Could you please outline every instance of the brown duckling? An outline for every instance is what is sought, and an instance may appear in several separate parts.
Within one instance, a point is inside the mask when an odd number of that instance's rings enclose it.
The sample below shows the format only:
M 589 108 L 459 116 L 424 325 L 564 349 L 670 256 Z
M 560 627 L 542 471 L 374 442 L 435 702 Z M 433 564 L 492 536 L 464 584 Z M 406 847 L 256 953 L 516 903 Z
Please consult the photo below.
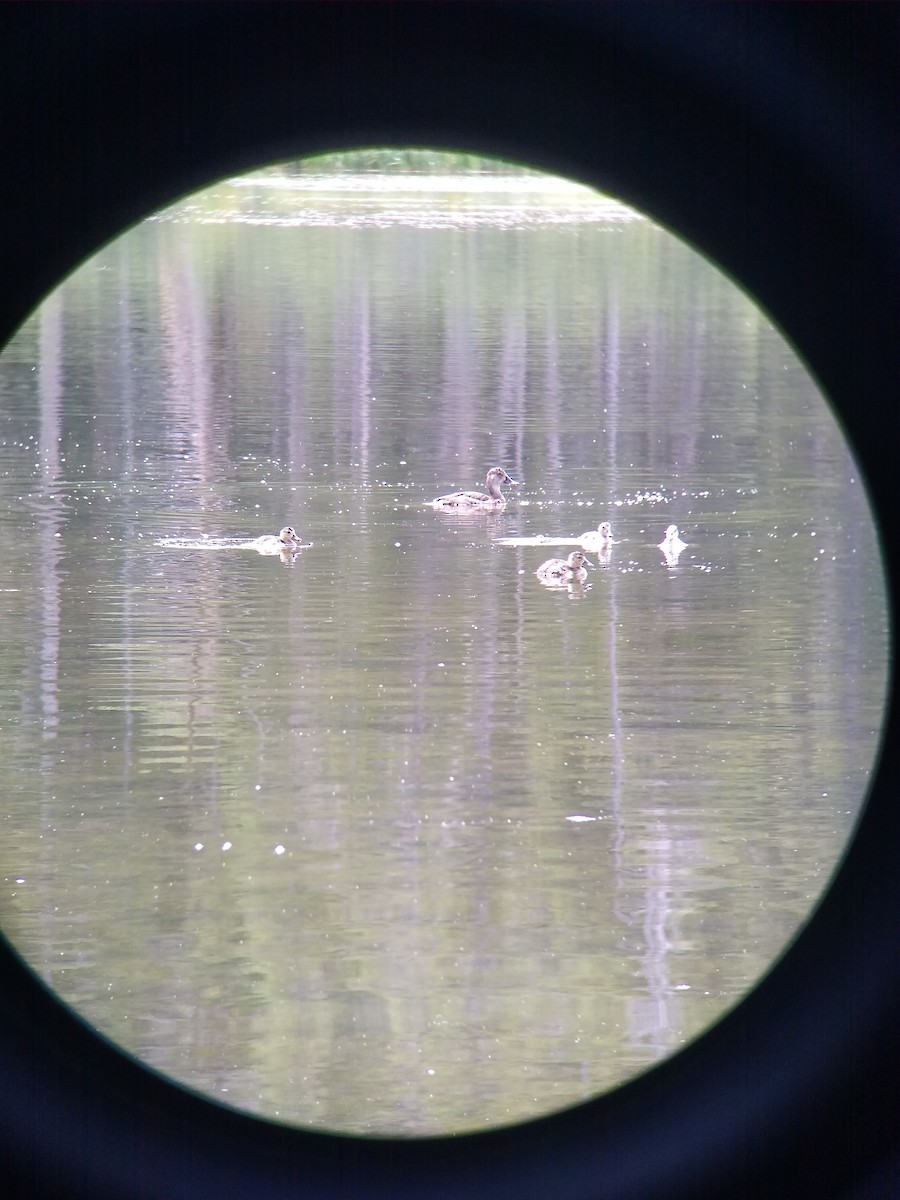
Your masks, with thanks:
M 582 551 L 576 550 L 569 554 L 568 559 L 554 558 L 547 560 L 539 567 L 535 573 L 542 582 L 567 583 L 575 581 L 583 581 L 587 576 L 585 564 L 592 565 Z

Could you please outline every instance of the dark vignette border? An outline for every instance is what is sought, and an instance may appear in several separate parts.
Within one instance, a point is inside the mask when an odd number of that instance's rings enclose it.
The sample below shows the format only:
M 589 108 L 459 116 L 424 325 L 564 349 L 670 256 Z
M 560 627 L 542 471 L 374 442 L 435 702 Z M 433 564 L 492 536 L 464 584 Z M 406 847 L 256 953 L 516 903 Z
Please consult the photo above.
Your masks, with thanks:
M 900 423 L 895 413 L 900 305 L 900 131 L 896 103 L 900 9 L 876 5 L 581 3 L 438 3 L 18 4 L 0 10 L 1 341 L 80 260 L 149 212 L 219 177 L 285 157 L 354 145 L 405 144 L 461 148 L 525 162 L 590 182 L 646 210 L 718 262 L 776 318 L 829 395 L 866 474 L 894 596 L 900 550 L 893 514 Z M 165 1082 L 100 1040 L 42 989 L 11 952 L 0 945 L 0 1185 L 10 1200 L 115 1197 L 127 1200 L 329 1198 L 698 1200 L 703 1197 L 879 1197 L 900 1194 L 900 1003 L 897 714 L 892 693 L 878 773 L 859 831 L 826 898 L 791 950 L 741 1006 L 684 1052 L 614 1093 L 556 1116 L 491 1133 L 408 1142 L 343 1138 L 285 1128 L 233 1113 Z

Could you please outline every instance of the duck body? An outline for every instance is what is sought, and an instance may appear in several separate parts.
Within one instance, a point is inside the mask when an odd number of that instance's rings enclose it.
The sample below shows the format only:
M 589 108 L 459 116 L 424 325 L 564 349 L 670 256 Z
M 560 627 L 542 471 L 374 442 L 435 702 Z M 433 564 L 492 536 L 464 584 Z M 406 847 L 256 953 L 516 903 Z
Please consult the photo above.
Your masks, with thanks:
M 501 467 L 494 467 L 487 473 L 486 482 L 487 493 L 473 490 L 455 492 L 437 498 L 431 502 L 432 507 L 447 510 L 469 510 L 501 508 L 507 503 L 500 490 L 500 484 L 519 486 Z
M 288 526 L 281 529 L 278 535 L 263 535 L 246 543 L 244 548 L 256 550 L 259 554 L 270 555 L 292 553 L 301 547 L 303 543 L 293 528 Z
M 567 559 L 553 558 L 545 561 L 537 570 L 535 574 L 542 582 L 567 584 L 574 581 L 581 581 L 587 578 L 587 572 L 584 565 L 589 561 L 581 550 L 570 553 Z
M 687 548 L 687 544 L 680 539 L 678 527 L 673 524 L 667 527 L 665 536 L 662 542 L 658 544 L 658 547 L 667 559 L 673 558 L 677 558 L 683 550 Z

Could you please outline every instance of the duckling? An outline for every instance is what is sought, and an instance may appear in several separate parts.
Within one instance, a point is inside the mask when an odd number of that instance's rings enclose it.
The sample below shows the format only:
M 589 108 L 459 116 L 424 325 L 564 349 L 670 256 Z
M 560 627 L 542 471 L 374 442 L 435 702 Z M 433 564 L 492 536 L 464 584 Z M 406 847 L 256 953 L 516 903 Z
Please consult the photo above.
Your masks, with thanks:
M 430 502 L 433 507 L 441 509 L 485 509 L 505 507 L 506 499 L 501 495 L 500 483 L 518 486 L 517 482 L 508 475 L 505 470 L 499 467 L 493 467 L 487 474 L 486 480 L 487 494 L 473 490 L 456 492 L 439 497 Z
M 681 552 L 687 548 L 687 544 L 681 540 L 677 525 L 671 525 L 667 527 L 665 538 L 658 546 L 664 557 L 666 566 L 671 567 L 677 566 Z
M 668 565 L 674 565 L 672 560 L 676 560 L 683 550 L 687 548 L 687 544 L 680 539 L 678 527 L 673 524 L 667 527 L 664 540 L 657 545 L 666 558 Z
M 263 555 L 270 555 L 292 553 L 303 545 L 300 538 L 292 527 L 288 526 L 282 528 L 277 536 L 273 535 L 263 535 L 246 543 L 244 548 L 253 549 Z
M 582 581 L 588 576 L 584 564 L 592 565 L 583 552 L 578 550 L 570 553 L 567 559 L 553 558 L 546 561 L 539 567 L 535 573 L 542 582 L 562 583 L 567 584 L 574 581 Z
M 588 531 L 582 534 L 579 540 L 583 549 L 607 555 L 613 543 L 610 521 L 602 521 L 596 531 Z

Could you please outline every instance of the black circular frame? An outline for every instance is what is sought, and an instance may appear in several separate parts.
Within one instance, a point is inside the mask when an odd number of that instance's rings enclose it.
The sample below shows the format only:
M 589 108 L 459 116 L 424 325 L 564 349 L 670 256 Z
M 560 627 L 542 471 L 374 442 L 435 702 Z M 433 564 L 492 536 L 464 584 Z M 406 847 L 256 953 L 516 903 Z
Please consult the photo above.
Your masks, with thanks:
M 218 178 L 277 160 L 353 146 L 406 145 L 465 150 L 519 161 L 595 185 L 654 216 L 726 269 L 780 324 L 829 396 L 866 476 L 894 595 L 900 550 L 893 512 L 900 424 L 894 411 L 898 371 L 900 248 L 896 84 L 899 11 L 895 6 L 560 3 L 39 4 L 5 6 L 0 23 L 0 233 L 4 247 L 0 316 L 2 342 L 79 261 L 147 214 Z M 613 1093 L 547 1118 L 487 1133 L 409 1141 L 350 1138 L 283 1127 L 223 1108 L 166 1081 L 105 1042 L 44 990 L 13 952 L 0 943 L 0 1192 L 13 1200 L 113 1197 L 134 1200 L 414 1197 L 418 1200 L 699 1200 L 703 1197 L 879 1197 L 900 1194 L 900 1002 L 897 715 L 891 693 L 876 776 L 860 826 L 830 889 L 803 932 L 750 996 L 689 1048 Z

